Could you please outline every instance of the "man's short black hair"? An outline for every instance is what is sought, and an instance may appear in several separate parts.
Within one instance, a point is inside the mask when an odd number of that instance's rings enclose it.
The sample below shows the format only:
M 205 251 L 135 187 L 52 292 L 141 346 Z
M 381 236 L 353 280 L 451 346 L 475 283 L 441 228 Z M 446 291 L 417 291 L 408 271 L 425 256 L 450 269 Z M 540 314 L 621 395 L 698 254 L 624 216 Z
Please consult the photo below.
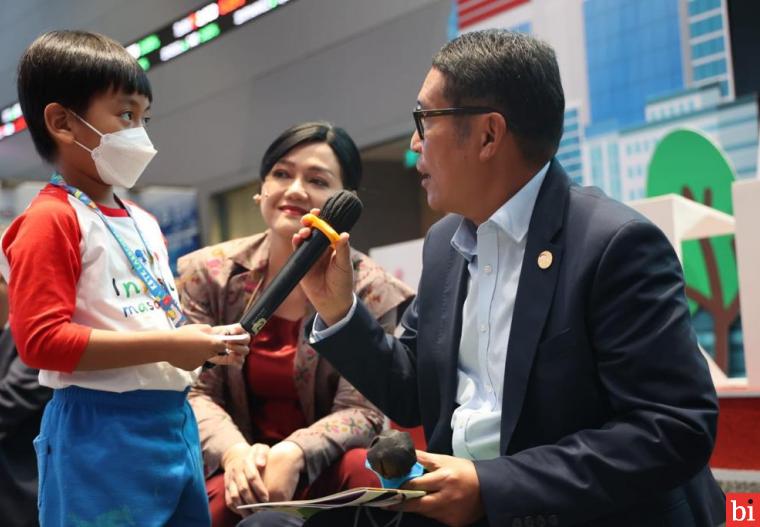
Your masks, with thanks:
M 56 102 L 82 116 L 85 114 L 93 97 L 111 90 L 122 91 L 129 94 L 137 93 L 145 96 L 152 101 L 152 91 L 146 75 L 135 59 L 117 42 L 103 35 L 81 31 L 58 30 L 40 35 L 26 50 L 19 61 L 17 88 L 22 111 L 36 148 L 41 157 L 49 162 L 54 162 L 56 154 L 56 146 L 45 125 L 44 110 L 48 104 Z
M 349 190 L 358 190 L 362 176 L 362 164 L 360 154 L 353 140 L 345 130 L 326 121 L 314 121 L 301 123 L 290 127 L 277 137 L 267 149 L 262 159 L 260 169 L 260 176 L 262 181 L 277 162 L 293 149 L 298 146 L 313 143 L 326 143 L 332 150 L 340 164 L 342 174 L 341 178 L 343 187 Z
M 474 104 L 492 107 L 504 114 L 508 128 L 512 131 L 525 158 L 530 161 L 543 163 L 554 157 L 562 135 L 565 103 L 556 56 L 549 45 L 531 36 L 505 30 L 494 29 L 466 33 L 449 42 L 434 56 L 432 66 L 443 74 L 445 80 L 444 95 L 453 107 Z

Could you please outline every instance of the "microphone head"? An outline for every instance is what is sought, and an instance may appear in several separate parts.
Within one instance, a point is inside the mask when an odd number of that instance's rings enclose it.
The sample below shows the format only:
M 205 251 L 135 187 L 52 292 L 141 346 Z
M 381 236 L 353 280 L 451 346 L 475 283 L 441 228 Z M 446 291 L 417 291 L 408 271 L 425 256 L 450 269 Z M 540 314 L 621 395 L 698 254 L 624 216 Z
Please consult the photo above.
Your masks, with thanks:
M 320 214 L 320 218 L 328 223 L 337 233 L 347 232 L 353 227 L 360 217 L 363 207 L 362 203 L 355 193 L 347 190 L 341 190 L 328 199 L 321 210 Z

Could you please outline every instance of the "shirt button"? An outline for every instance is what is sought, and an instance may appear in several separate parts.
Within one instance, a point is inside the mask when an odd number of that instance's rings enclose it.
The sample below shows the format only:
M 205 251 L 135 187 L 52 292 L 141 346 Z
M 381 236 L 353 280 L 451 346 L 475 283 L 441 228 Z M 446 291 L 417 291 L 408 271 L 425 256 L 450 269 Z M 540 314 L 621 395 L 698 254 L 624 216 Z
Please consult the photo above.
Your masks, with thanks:
M 492 266 L 490 265 L 485 265 L 483 269 L 486 275 L 490 275 L 492 271 Z
M 479 328 L 479 329 L 481 333 L 485 333 L 487 330 L 487 326 L 485 324 L 481 324 Z

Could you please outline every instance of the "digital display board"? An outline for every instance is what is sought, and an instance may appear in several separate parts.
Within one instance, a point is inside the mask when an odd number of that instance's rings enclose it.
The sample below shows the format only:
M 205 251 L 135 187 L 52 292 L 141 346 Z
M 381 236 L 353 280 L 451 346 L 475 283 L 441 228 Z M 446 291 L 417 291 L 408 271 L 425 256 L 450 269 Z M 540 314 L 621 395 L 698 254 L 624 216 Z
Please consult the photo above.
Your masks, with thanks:
M 292 0 L 218 0 L 202 6 L 158 30 L 144 36 L 125 46 L 127 50 L 138 62 L 145 72 L 170 61 L 194 48 L 201 46 L 217 38 L 224 33 L 243 25 L 287 3 Z M 0 109 L 0 141 L 26 129 L 26 123 L 22 114 L 20 104 L 16 102 Z

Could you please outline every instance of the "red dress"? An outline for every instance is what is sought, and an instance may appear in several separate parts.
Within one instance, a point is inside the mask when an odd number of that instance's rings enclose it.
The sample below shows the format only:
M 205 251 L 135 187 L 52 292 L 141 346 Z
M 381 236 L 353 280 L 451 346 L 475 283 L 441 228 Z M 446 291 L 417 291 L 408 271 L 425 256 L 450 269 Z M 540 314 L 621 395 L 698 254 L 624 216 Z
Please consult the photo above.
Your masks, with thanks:
M 272 445 L 283 440 L 296 430 L 306 427 L 307 423 L 300 404 L 293 377 L 294 363 L 301 325 L 301 320 L 292 321 L 273 315 L 259 334 L 253 337 L 250 346 L 250 353 L 246 359 L 244 370 L 250 397 L 252 422 L 257 426 L 257 436 L 255 441 Z
M 273 316 L 256 336 L 251 339 L 250 352 L 243 367 L 249 394 L 252 421 L 256 427 L 254 442 L 272 445 L 285 439 L 296 430 L 307 426 L 293 378 L 294 362 L 301 329 L 301 320 L 293 321 Z M 367 452 L 363 449 L 352 449 L 308 486 L 300 484 L 293 499 L 307 499 L 361 486 L 379 486 L 376 476 L 364 467 Z M 224 475 L 220 473 L 209 478 L 206 483 L 213 527 L 234 527 L 242 518 L 227 509 L 224 498 Z

